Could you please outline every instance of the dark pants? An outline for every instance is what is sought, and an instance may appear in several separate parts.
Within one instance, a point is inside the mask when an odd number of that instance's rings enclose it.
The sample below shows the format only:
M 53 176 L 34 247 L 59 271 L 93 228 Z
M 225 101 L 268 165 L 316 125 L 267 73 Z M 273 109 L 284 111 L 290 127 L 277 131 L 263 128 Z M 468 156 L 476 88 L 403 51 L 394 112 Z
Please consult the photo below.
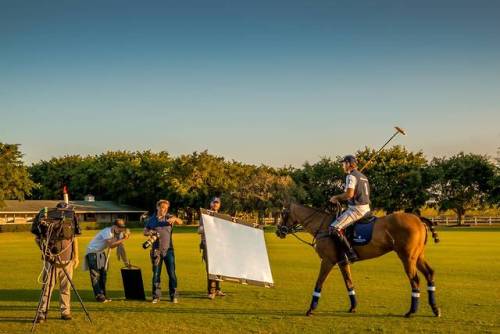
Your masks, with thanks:
M 97 259 L 97 253 L 90 253 L 86 255 L 86 256 L 90 273 L 90 277 L 95 297 L 106 297 L 106 289 L 105 284 L 106 286 L 107 271 L 105 267 L 98 270 Z
M 162 267 L 162 264 L 165 263 L 169 279 L 169 294 L 171 299 L 175 297 L 176 293 L 177 285 L 177 280 L 175 272 L 175 261 L 174 250 L 170 248 L 164 256 L 161 255 L 159 251 L 156 250 L 152 251 L 152 257 L 151 255 L 153 275 L 152 282 L 152 290 L 153 298 L 161 298 L 161 288 L 160 279 Z
M 203 259 L 205 263 L 207 276 L 207 288 L 208 294 L 213 294 L 217 291 L 221 291 L 220 285 L 220 281 L 216 280 L 213 280 L 209 278 L 208 267 L 207 252 L 206 241 L 203 240 L 200 245 L 201 250 L 202 248 L 203 255 Z

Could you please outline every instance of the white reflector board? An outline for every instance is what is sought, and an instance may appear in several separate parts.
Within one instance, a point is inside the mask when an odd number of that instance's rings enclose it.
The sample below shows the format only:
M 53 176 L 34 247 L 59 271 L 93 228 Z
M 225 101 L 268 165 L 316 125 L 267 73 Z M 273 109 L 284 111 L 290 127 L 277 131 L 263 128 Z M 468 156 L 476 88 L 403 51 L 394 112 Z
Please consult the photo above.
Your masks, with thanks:
M 202 210 L 202 220 L 207 247 L 208 270 L 210 279 L 239 282 L 245 284 L 250 284 L 269 287 L 273 286 L 273 281 L 264 236 L 264 230 L 231 221 L 229 216 L 216 215 L 210 214 L 206 210 Z

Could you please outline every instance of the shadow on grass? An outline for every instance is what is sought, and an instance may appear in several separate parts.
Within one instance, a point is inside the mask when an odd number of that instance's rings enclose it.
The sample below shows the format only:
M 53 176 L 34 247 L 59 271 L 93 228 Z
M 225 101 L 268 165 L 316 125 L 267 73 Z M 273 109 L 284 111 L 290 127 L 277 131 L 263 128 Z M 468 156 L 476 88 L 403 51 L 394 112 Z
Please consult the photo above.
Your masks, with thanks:
M 113 291 L 109 291 L 108 295 L 117 302 L 104 305 L 95 301 L 91 290 L 84 290 L 79 292 L 83 299 L 84 304 L 90 313 L 98 315 L 101 312 L 120 313 L 124 312 L 137 314 L 146 313 L 154 314 L 159 313 L 205 315 L 231 315 L 252 317 L 255 316 L 267 316 L 283 318 L 288 317 L 305 317 L 306 308 L 299 311 L 296 309 L 275 309 L 221 308 L 217 307 L 203 308 L 184 307 L 182 299 L 195 299 L 206 298 L 204 293 L 199 291 L 181 291 L 179 297 L 180 303 L 175 305 L 167 301 L 162 300 L 159 304 L 153 305 L 150 303 L 150 299 L 143 301 L 129 301 L 124 298 L 122 291 L 117 290 Z M 0 306 L 0 311 L 34 311 L 35 313 L 40 294 L 40 290 L 10 290 L 0 289 L 0 302 L 30 302 L 28 305 L 10 305 L 3 303 Z M 403 314 L 398 314 L 386 312 L 378 314 L 357 312 L 353 314 L 339 310 L 337 311 L 319 311 L 313 314 L 312 318 L 334 317 L 347 318 L 403 318 Z M 0 322 L 30 322 L 30 319 L 17 317 L 0 317 Z M 58 290 L 53 293 L 51 308 L 51 312 L 57 312 L 58 306 Z M 72 300 L 74 312 L 78 313 L 82 312 L 76 296 L 72 296 Z M 424 314 L 420 315 L 417 314 L 413 317 L 433 317 Z M 211 303 L 208 299 L 206 303 Z M 217 306 L 212 303 L 211 306 Z
M 41 293 L 41 289 L 0 289 L 0 302 L 4 301 L 27 302 L 38 302 Z M 180 291 L 178 296 L 182 299 L 205 299 L 207 294 L 203 291 Z M 92 290 L 81 290 L 77 288 L 77 290 L 84 302 L 95 302 L 94 295 Z M 107 292 L 107 296 L 114 300 L 126 300 L 125 297 L 124 291 L 120 290 L 111 290 Z M 59 296 L 58 285 L 54 289 L 52 296 L 52 300 L 54 301 L 58 300 Z M 168 299 L 168 291 L 163 291 L 163 298 Z M 77 298 L 72 289 L 72 295 L 77 302 Z M 151 300 L 149 298 L 145 301 Z
M 33 321 L 33 317 L 29 319 L 25 317 L 24 318 L 20 317 L 0 317 L 0 323 L 32 323 Z
M 3 301 L 30 302 L 28 301 L 38 302 L 41 292 L 41 288 L 39 289 L 0 289 L 0 302 Z M 85 300 L 93 300 L 94 298 L 93 292 L 90 290 L 83 290 L 77 289 L 80 296 Z M 59 298 L 58 285 L 55 286 L 52 296 L 52 300 L 56 300 Z M 117 295 L 117 296 L 121 294 L 123 297 L 123 292 L 119 291 L 110 291 L 110 294 Z

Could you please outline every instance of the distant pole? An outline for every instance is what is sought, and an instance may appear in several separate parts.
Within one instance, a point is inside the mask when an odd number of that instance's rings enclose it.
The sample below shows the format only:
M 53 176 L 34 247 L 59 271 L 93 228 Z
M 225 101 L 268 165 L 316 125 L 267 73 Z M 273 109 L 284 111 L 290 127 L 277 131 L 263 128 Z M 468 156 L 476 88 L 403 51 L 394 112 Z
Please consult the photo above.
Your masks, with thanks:
M 67 187 L 68 186 L 64 185 L 63 190 L 63 199 L 66 204 L 69 204 L 69 197 L 67 189 Z

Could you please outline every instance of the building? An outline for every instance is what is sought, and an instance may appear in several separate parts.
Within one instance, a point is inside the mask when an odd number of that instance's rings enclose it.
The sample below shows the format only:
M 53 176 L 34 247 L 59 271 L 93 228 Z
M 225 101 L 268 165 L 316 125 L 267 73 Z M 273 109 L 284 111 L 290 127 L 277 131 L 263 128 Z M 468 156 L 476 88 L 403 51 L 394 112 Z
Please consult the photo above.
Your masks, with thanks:
M 108 223 L 113 222 L 116 218 L 121 218 L 127 221 L 139 221 L 141 215 L 147 211 L 126 205 L 121 205 L 111 201 L 95 201 L 93 196 L 86 196 L 87 201 L 68 201 L 74 208 L 80 222 L 87 222 Z M 0 224 L 29 224 L 42 208 L 46 207 L 51 208 L 55 207 L 61 201 L 51 200 L 27 200 L 23 201 L 11 200 L 4 200 L 5 207 L 0 208 Z

